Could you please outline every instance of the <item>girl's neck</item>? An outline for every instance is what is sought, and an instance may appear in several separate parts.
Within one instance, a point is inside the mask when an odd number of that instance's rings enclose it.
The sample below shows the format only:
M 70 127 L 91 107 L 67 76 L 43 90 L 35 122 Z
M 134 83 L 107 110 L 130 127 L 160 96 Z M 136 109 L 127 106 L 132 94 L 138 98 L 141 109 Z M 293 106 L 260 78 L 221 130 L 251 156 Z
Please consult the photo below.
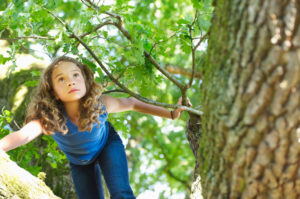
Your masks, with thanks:
M 79 101 L 73 101 L 75 102 L 70 102 L 64 103 L 64 107 L 66 112 L 68 116 L 71 120 L 78 120 L 80 115 L 79 106 Z

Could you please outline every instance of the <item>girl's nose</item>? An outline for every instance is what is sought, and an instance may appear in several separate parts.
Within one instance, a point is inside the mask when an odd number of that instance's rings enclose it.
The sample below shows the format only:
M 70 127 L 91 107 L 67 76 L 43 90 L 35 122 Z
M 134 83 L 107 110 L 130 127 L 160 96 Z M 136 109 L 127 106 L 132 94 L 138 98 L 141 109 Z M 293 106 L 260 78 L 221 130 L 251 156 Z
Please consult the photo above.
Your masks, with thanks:
M 68 84 L 68 86 L 76 85 L 75 84 L 75 82 L 70 81 Z

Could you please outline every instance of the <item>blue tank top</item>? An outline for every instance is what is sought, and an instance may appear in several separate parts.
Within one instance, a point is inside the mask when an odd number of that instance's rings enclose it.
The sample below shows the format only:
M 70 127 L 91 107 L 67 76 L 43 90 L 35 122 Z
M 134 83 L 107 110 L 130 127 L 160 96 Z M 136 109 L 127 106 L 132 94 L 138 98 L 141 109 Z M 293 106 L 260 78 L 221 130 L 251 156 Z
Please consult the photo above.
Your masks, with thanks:
M 56 132 L 52 136 L 57 143 L 61 150 L 63 151 L 70 162 L 77 165 L 86 165 L 94 161 L 103 148 L 107 140 L 109 131 L 109 127 L 107 119 L 108 114 L 104 105 L 103 104 L 103 108 L 105 112 L 97 117 L 101 124 L 95 123 L 92 127 L 91 132 L 85 131 L 79 131 L 77 126 L 70 121 L 69 117 L 65 113 L 66 120 L 66 124 L 68 128 L 68 132 L 64 136 L 61 132 Z

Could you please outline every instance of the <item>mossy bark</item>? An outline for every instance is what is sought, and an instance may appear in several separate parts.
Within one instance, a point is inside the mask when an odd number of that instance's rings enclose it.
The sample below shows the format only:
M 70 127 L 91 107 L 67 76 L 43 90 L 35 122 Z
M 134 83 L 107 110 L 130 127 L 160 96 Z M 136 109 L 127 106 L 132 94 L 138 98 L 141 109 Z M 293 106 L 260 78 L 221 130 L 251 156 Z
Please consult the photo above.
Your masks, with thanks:
M 26 112 L 26 108 L 34 91 L 34 87 L 27 87 L 24 83 L 30 80 L 39 80 L 39 77 L 32 77 L 32 71 L 35 70 L 41 71 L 42 67 L 33 65 L 31 69 L 23 70 L 10 74 L 10 76 L 0 80 L 0 86 L 1 90 L 0 95 L 0 110 L 5 109 L 12 111 L 12 110 L 15 105 L 15 100 L 20 101 L 18 106 L 15 108 L 13 113 L 15 122 L 13 122 L 10 124 L 14 130 L 18 130 L 18 126 L 22 126 L 25 116 Z M 55 194 L 65 199 L 71 198 L 73 199 L 77 198 L 73 185 L 68 164 L 68 161 L 63 161 L 59 163 L 55 169 L 50 165 L 48 161 L 44 161 L 48 158 L 49 154 L 44 152 L 44 149 L 48 147 L 50 141 L 47 141 L 41 136 L 34 141 L 35 145 L 34 150 L 39 154 L 39 158 L 33 157 L 31 160 L 30 165 L 37 165 L 43 169 L 43 171 L 47 173 L 47 177 L 45 181 L 49 186 Z M 25 87 L 26 91 L 23 96 L 17 96 L 18 91 Z M 18 158 L 11 156 L 13 160 L 19 163 Z M 18 148 L 14 150 L 20 150 L 24 156 L 24 150 Z M 32 154 L 34 152 L 30 151 Z M 0 136 L 3 137 L 4 135 Z
M 235 0 L 214 0 L 215 8 L 209 39 L 207 63 L 205 67 L 203 84 L 201 86 L 202 98 L 201 100 L 204 114 L 202 118 L 202 133 L 198 152 L 199 170 L 204 198 L 210 199 L 239 198 L 284 198 L 295 199 L 300 197 L 300 42 L 300 2 L 295 0 L 251 0 L 247 1 Z
M 24 199 L 59 199 L 59 197 L 55 196 L 52 192 L 50 188 L 48 188 L 44 181 L 38 178 L 33 176 L 28 172 L 20 167 L 14 162 L 10 160 L 8 156 L 4 151 L 0 150 L 0 199 L 6 199 L 10 198 L 19 199 L 17 198 Z

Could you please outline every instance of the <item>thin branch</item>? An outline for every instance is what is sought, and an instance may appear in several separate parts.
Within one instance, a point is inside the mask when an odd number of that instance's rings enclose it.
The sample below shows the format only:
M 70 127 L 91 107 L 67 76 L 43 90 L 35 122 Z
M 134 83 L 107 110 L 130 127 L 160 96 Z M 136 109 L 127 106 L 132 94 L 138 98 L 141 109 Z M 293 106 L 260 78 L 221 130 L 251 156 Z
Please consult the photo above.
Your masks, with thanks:
M 92 9 L 99 9 L 99 7 L 91 1 L 89 0 L 84 0 L 87 2 L 94 8 Z M 85 5 L 86 5 L 86 4 L 85 3 Z
M 114 23 L 113 25 L 119 29 L 122 33 L 129 41 L 133 42 L 131 36 L 125 28 L 124 30 L 124 26 L 123 28 L 122 23 L 118 22 L 120 23 Z
M 106 14 L 114 18 L 118 19 L 119 22 L 122 22 L 122 20 L 121 16 L 111 12 L 107 11 L 105 11 L 105 15 Z M 99 10 L 100 8 L 100 7 L 91 1 L 89 0 L 84 0 L 89 3 L 90 6 L 88 6 L 85 2 L 84 4 L 90 8 L 94 9 L 95 10 Z
M 121 89 L 113 89 L 115 90 L 110 90 L 102 92 L 102 94 L 107 94 L 115 92 L 118 92 L 127 93 L 127 92 Z
M 94 32 L 95 32 L 106 25 L 113 25 L 114 22 L 110 20 L 106 21 L 104 23 L 97 25 L 94 29 L 89 32 L 83 34 L 78 37 L 82 38 Z
M 128 68 L 129 66 L 128 64 L 118 76 L 117 79 L 118 80 L 122 77 L 120 76 L 124 76 L 123 75 Z
M 103 39 L 104 40 L 108 40 L 106 38 L 99 36 L 101 35 L 97 35 L 93 37 L 90 39 L 90 41 L 96 38 Z
M 144 54 L 151 62 L 155 67 L 169 79 L 174 83 L 181 89 L 184 89 L 184 85 L 176 79 L 174 78 L 173 77 L 169 72 L 159 65 L 153 57 L 145 50 L 144 49 Z
M 192 86 L 193 80 L 195 76 L 196 72 L 195 73 L 196 67 L 196 51 L 197 49 L 200 45 L 206 38 L 207 34 L 205 34 L 198 42 L 194 47 L 192 45 L 191 49 L 192 47 L 192 74 L 189 82 L 187 86 L 187 88 L 190 88 Z M 192 38 L 191 41 L 192 43 Z
M 198 50 L 197 49 L 204 40 L 208 38 L 207 37 L 208 33 L 207 33 L 199 39 L 198 43 L 194 46 L 194 50 Z
M 198 11 L 196 11 L 194 20 L 193 21 L 192 25 L 189 26 L 189 31 L 191 44 L 192 56 L 192 74 L 190 78 L 189 82 L 186 86 L 186 90 L 187 89 L 191 87 L 195 76 L 196 64 L 196 51 L 197 49 L 204 40 L 206 37 L 206 35 L 205 35 L 199 39 L 198 43 L 194 46 L 193 45 L 193 37 L 192 33 L 193 29 L 193 26 L 197 20 L 199 15 L 198 16 Z M 200 31 L 202 32 L 201 29 Z
M 165 171 L 169 176 L 170 177 L 183 184 L 186 188 L 186 190 L 190 191 L 191 188 L 187 181 L 181 179 L 172 172 L 169 168 L 165 167 L 164 169 Z
M 166 173 L 170 177 L 183 184 L 187 189 L 188 190 L 190 190 L 190 186 L 188 182 L 179 178 L 178 176 L 174 175 L 174 173 L 170 171 L 169 167 L 170 167 L 171 164 L 173 159 L 174 159 L 173 157 L 169 157 L 169 153 L 166 153 L 163 146 L 161 144 L 157 139 L 155 135 L 153 140 L 155 144 L 159 146 L 160 149 L 161 147 L 161 151 L 159 151 L 163 154 L 167 164 L 162 167 L 163 169 Z
M 57 20 L 63 25 L 64 25 L 67 30 L 69 30 L 69 28 L 66 23 L 64 23 L 61 19 L 51 12 L 42 6 L 41 6 L 38 4 L 36 4 L 48 13 Z
M 185 69 L 181 67 L 177 66 L 168 65 L 164 68 L 170 73 L 175 74 L 179 74 L 183 76 L 190 77 L 192 76 L 192 70 L 188 69 Z M 199 72 L 195 72 L 195 76 L 193 77 L 200 79 L 202 78 L 200 73 Z
M 158 42 L 155 42 L 153 46 L 152 44 L 152 48 L 151 48 L 149 53 L 150 55 L 153 49 L 154 49 L 156 45 L 160 44 L 169 40 L 177 34 L 175 33 L 173 34 L 166 39 Z
M 191 25 L 192 27 L 194 25 L 197 20 L 198 22 L 197 18 L 198 20 L 198 10 L 196 10 L 195 16 L 193 21 Z
M 89 5 L 83 0 L 80 1 L 83 3 L 83 4 L 91 9 L 95 9 L 93 8 Z
M 22 37 L 8 38 L 0 38 L 0 40 L 15 41 L 15 40 L 24 39 L 36 39 L 51 40 L 55 40 L 54 38 L 41 36 L 20 36 Z

